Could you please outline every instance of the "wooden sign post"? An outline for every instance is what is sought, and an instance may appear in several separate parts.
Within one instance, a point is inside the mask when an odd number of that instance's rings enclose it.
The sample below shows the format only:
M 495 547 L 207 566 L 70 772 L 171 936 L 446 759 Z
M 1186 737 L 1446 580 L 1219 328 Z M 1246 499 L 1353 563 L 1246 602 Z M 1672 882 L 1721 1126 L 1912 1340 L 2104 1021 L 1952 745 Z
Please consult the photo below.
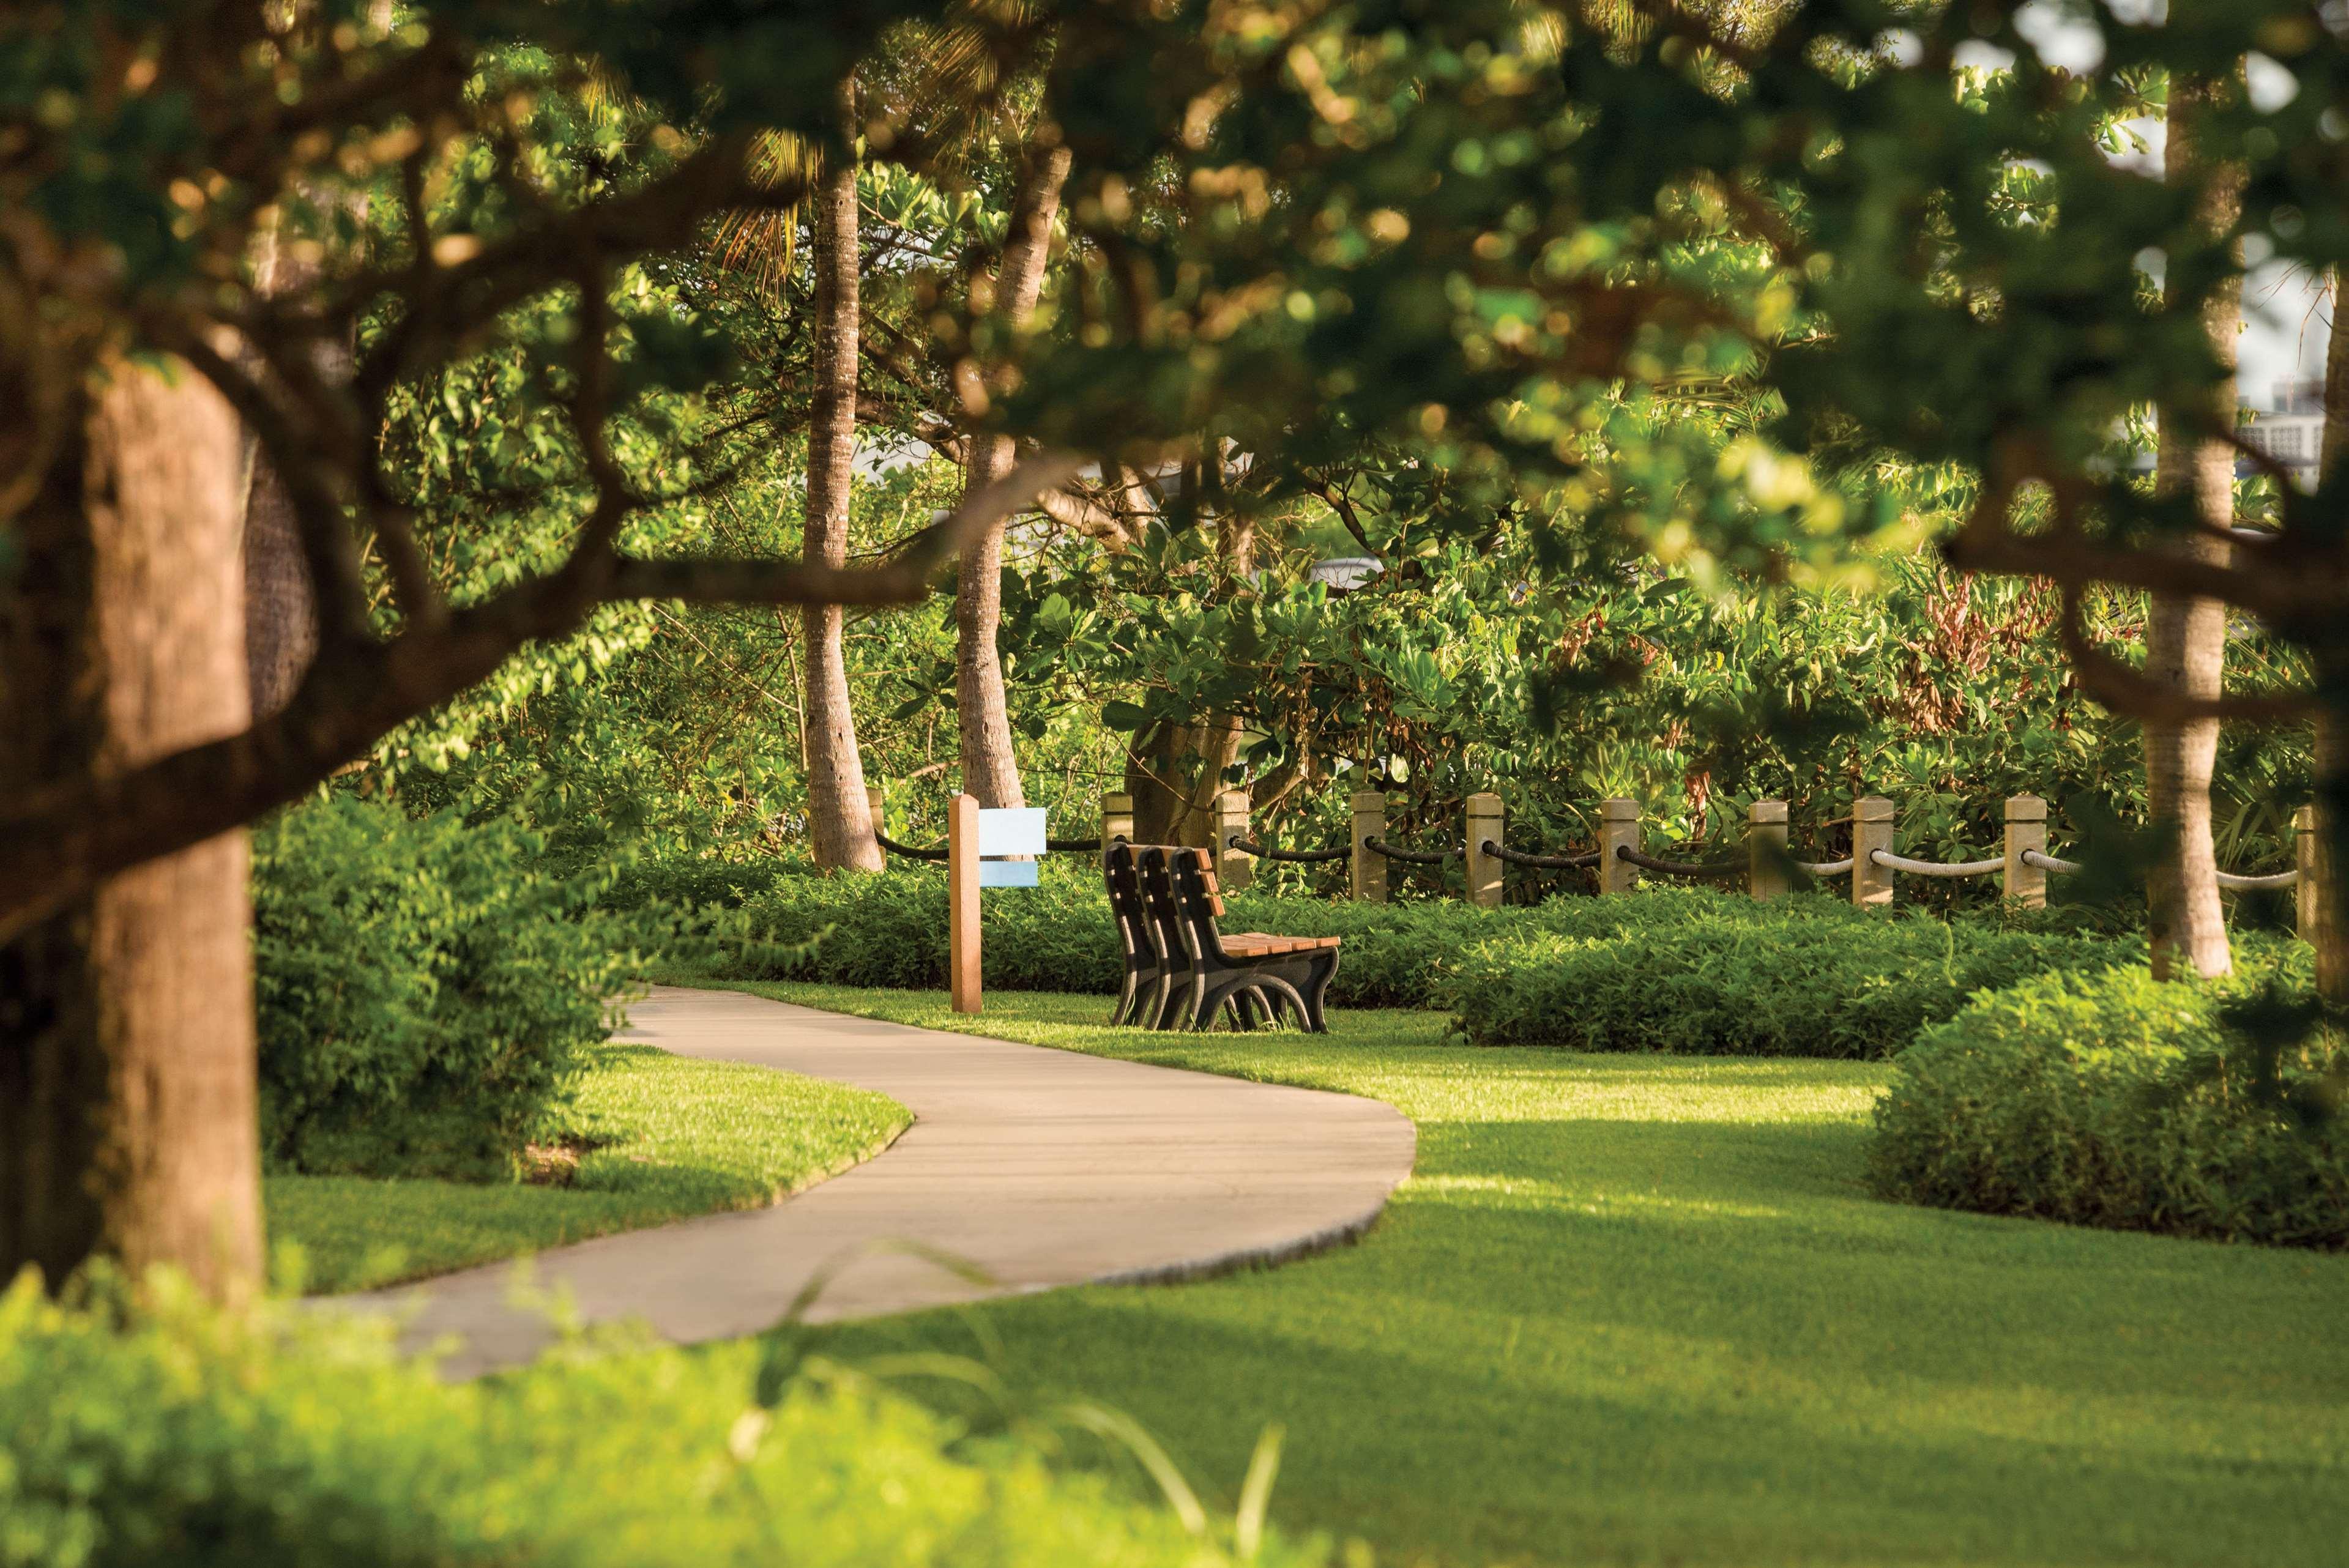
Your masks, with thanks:
M 1046 811 L 1041 809 L 981 810 L 973 795 L 957 794 L 951 802 L 948 830 L 950 988 L 952 1011 L 976 1015 L 981 1010 L 981 939 L 980 889 L 988 887 L 1036 887 L 1039 883 L 1039 858 L 1046 851 Z

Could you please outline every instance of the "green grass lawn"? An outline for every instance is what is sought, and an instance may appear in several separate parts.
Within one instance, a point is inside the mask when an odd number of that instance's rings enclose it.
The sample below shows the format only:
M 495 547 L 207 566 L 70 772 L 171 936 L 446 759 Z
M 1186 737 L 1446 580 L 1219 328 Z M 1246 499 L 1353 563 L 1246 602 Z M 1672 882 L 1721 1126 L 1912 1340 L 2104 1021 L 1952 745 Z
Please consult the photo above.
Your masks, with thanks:
M 1381 1098 L 1418 1123 L 1418 1169 L 1364 1244 L 1278 1270 L 1185 1287 L 1080 1289 L 840 1329 L 828 1350 L 854 1358 L 916 1346 L 973 1352 L 993 1339 L 1015 1385 L 1081 1392 L 1133 1413 L 1227 1507 L 1266 1422 L 1288 1428 L 1274 1518 L 1369 1540 L 1382 1563 L 1713 1563 L 2341 1564 L 2349 1552 L 2349 1257 L 2117 1234 L 1889 1205 L 1866 1195 L 1859 1172 L 1881 1065 L 1479 1050 L 1444 1042 L 1440 1014 L 1338 1013 L 1331 1036 L 1175 1038 L 1096 1027 L 1102 998 L 997 993 L 979 1020 L 956 1019 L 940 995 L 779 985 L 744 989 L 846 1012 Z
M 299 1246 L 304 1288 L 317 1292 L 368 1288 L 682 1217 L 764 1205 L 876 1153 L 908 1125 L 908 1113 L 885 1095 L 754 1066 L 693 1060 L 644 1046 L 616 1042 L 598 1047 L 578 1089 L 576 1120 L 592 1143 L 568 1185 L 468 1184 L 442 1181 L 309 1176 L 272 1176 L 265 1183 L 266 1219 L 272 1243 Z

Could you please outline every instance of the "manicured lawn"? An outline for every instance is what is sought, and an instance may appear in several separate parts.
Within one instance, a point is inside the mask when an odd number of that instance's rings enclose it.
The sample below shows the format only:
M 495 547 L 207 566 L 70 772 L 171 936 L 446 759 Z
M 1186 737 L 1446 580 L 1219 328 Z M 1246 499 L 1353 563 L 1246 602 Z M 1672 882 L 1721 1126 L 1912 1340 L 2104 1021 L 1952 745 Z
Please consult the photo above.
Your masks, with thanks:
M 301 1176 L 270 1177 L 264 1189 L 271 1241 L 301 1247 L 305 1289 L 320 1292 L 368 1288 L 682 1217 L 764 1205 L 876 1153 L 908 1125 L 905 1110 L 884 1095 L 753 1066 L 693 1060 L 636 1044 L 601 1046 L 577 1095 L 578 1123 L 590 1142 L 569 1185 L 472 1185 L 440 1181 Z
M 1015 1386 L 1079 1391 L 1133 1413 L 1227 1507 L 1266 1422 L 1288 1428 L 1274 1518 L 1370 1540 L 1383 1563 L 2109 1563 L 2340 1564 L 2349 1542 L 2349 1257 L 2098 1233 L 1879 1203 L 1859 1187 L 1867 1114 L 1885 1069 L 1843 1062 L 1599 1056 L 1446 1045 L 1440 1014 L 1339 1013 L 1332 1035 L 1178 1039 L 1098 1028 L 1102 998 L 998 993 L 980 1020 L 957 1020 L 936 995 L 779 985 L 743 988 L 841 1011 L 1380 1097 L 1418 1123 L 1419 1167 L 1364 1244 L 1283 1269 L 1187 1287 L 1083 1289 L 841 1329 L 827 1349 L 853 1358 L 916 1346 L 973 1353 L 993 1337 Z

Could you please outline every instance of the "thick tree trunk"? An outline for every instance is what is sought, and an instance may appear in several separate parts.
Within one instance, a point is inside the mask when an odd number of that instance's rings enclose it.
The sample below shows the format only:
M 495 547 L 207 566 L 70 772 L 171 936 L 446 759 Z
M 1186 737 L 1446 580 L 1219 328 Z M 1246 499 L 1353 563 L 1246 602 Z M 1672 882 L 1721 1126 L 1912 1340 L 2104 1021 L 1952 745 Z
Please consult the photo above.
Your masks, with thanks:
M 2349 844 L 2343 841 L 2349 829 L 2349 629 L 2344 629 L 2317 655 L 2318 691 L 2326 705 L 2316 720 L 2313 777 L 2317 894 L 2314 928 L 2301 934 L 2315 949 L 2317 994 L 2336 1006 L 2349 1006 Z M 2320 471 L 2330 483 L 2349 454 L 2349 317 L 2344 317 L 2343 275 L 2336 272 L 2325 377 L 2325 413 Z
M 998 522 L 966 552 L 959 565 L 957 602 L 958 719 L 964 786 L 985 808 L 1018 808 L 1025 803 L 1009 728 L 999 645 L 1005 522 Z M 1013 333 L 1025 327 L 1040 298 L 1053 224 L 1071 160 L 1066 147 L 1032 148 L 1018 188 L 999 273 L 993 283 L 993 311 Z M 1016 456 L 1011 437 L 975 436 L 966 473 L 965 496 L 976 494 L 1010 471 Z
M 2231 971 L 2231 957 L 2216 874 L 2209 790 L 2220 738 L 2217 719 L 2147 719 L 2145 724 L 2149 820 L 2164 841 L 2148 879 L 2149 932 L 2156 978 L 2189 972 L 2215 976 Z M 2156 485 L 2165 493 L 2189 499 L 2203 522 L 2220 531 L 2232 526 L 2233 449 L 2193 435 L 2189 423 L 2234 420 L 2236 343 L 2240 328 L 2240 283 L 2230 283 L 2208 296 L 2204 324 L 2214 354 L 2230 372 L 2206 390 L 2199 406 L 2164 409 Z M 2206 701 L 2221 696 L 2227 629 L 2224 606 L 2216 599 L 2156 595 L 2149 609 L 2147 674 L 2183 698 Z M 2213 233 L 2230 226 L 2240 203 L 2240 177 L 2204 167 L 2195 142 L 2199 116 L 2225 87 L 2177 76 L 2171 83 L 2164 173 L 2172 182 L 2200 182 L 2207 191 L 2201 220 Z M 2221 538 L 2197 534 L 2183 536 L 2168 547 L 2193 561 L 2223 566 L 2232 548 Z
M 0 1275 L 34 1263 L 54 1282 L 95 1255 L 113 1256 L 132 1271 L 175 1264 L 218 1295 L 237 1295 L 259 1277 L 261 1242 L 246 843 L 241 830 L 146 864 L 107 882 L 93 898 L 0 949 Z M 37 578 L 0 606 L 0 639 L 9 657 L 0 703 L 8 735 L 0 783 L 24 785 L 87 765 L 115 771 L 243 727 L 247 717 L 238 531 L 244 479 L 241 433 L 232 410 L 182 366 L 174 378 L 118 362 L 93 397 L 81 444 L 54 469 L 30 523 Z
M 838 567 L 845 563 L 854 469 L 859 345 L 859 216 L 854 159 L 844 154 L 823 174 L 815 197 L 812 260 L 815 273 L 816 329 L 803 554 L 808 562 Z M 843 640 L 843 612 L 838 604 L 805 608 L 802 620 L 806 647 L 805 753 L 810 833 L 814 859 L 820 869 L 880 870 L 884 856 L 874 838 L 851 705 Z

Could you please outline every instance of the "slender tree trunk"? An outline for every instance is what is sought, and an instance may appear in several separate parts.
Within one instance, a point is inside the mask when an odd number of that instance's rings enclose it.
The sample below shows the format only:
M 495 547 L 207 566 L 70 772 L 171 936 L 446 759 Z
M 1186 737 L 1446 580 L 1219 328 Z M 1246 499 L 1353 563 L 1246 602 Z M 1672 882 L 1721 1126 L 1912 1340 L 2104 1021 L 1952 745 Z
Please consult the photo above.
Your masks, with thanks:
M 2313 790 L 2316 813 L 2315 867 L 2318 888 L 2314 929 L 2302 934 L 2315 949 L 2317 993 L 2324 1001 L 2349 1007 L 2349 844 L 2343 841 L 2349 829 L 2349 629 L 2342 629 L 2316 654 L 2318 689 L 2324 705 L 2316 720 Z M 2330 483 L 2349 454 L 2349 318 L 2345 318 L 2342 274 L 2336 272 L 2325 378 L 2325 414 L 2319 472 Z
M 112 1256 L 132 1270 L 175 1264 L 218 1295 L 237 1295 L 257 1279 L 262 1257 L 246 840 L 240 830 L 149 863 L 106 882 L 93 898 L 0 949 L 0 1275 L 33 1263 L 54 1283 L 94 1255 Z M 181 365 L 173 377 L 117 361 L 92 395 L 79 440 L 57 463 L 26 526 L 36 576 L 0 602 L 0 787 L 29 787 L 83 765 L 119 770 L 243 727 L 248 719 L 238 533 L 244 480 L 242 435 L 228 406 Z
M 855 160 L 845 152 L 823 174 L 815 198 L 812 257 L 815 273 L 814 382 L 809 442 L 804 556 L 811 562 L 839 566 L 845 563 L 854 469 L 859 346 L 859 220 Z M 843 642 L 843 612 L 838 604 L 805 608 L 805 754 L 810 834 L 818 868 L 878 871 L 884 859 L 874 834 L 851 704 Z M 854 125 L 853 88 L 843 90 L 846 124 Z
M 964 786 L 986 808 L 1017 808 L 1025 803 L 1009 728 L 999 645 L 1005 522 L 997 522 L 966 552 L 959 565 L 957 602 L 957 707 Z M 1040 298 L 1053 224 L 1071 160 L 1068 149 L 1057 146 L 1031 148 L 1015 198 L 999 273 L 993 282 L 993 310 L 1013 334 L 1025 327 Z M 1002 435 L 974 436 L 966 473 L 966 495 L 973 495 L 1010 471 L 1015 457 L 1013 439 Z
M 2217 719 L 2148 719 L 2145 725 L 2149 819 L 2165 841 L 2147 880 L 2153 971 L 2158 979 L 2187 971 L 2214 976 L 2231 971 L 2231 956 L 2217 882 L 2209 795 L 2220 730 Z M 2164 493 L 2189 499 L 2204 522 L 2221 530 L 2232 524 L 2233 449 L 2220 442 L 2194 438 L 2189 422 L 2234 420 L 2236 343 L 2240 328 L 2240 282 L 2214 290 L 2204 305 L 2205 325 L 2213 353 L 2229 372 L 2207 389 L 2199 405 L 2164 410 L 2156 484 Z M 2185 699 L 2213 699 L 2221 695 L 2227 628 L 2224 606 L 2213 598 L 2156 595 L 2151 603 L 2147 636 L 2148 675 Z M 2199 182 L 2206 191 L 2201 221 L 2214 233 L 2230 227 L 2242 198 L 2240 174 L 2206 166 L 2195 143 L 2201 114 L 2230 87 L 2175 75 L 2170 88 L 2164 174 L 2174 183 Z M 2168 547 L 2193 561 L 2223 566 L 2233 548 L 2220 538 L 2184 535 Z

